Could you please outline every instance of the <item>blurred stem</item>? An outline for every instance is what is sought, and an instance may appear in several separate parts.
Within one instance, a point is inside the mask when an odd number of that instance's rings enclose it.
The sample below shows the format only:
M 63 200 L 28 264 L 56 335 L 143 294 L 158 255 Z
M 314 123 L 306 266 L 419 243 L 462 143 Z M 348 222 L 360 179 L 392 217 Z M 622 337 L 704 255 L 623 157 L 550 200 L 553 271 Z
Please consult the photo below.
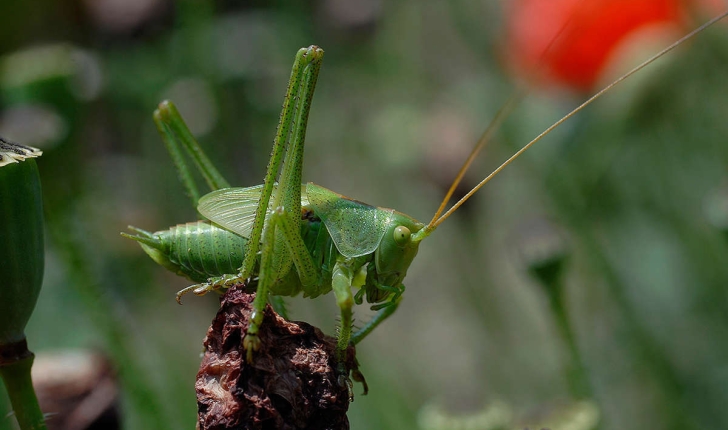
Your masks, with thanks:
M 587 254 L 593 259 L 593 264 L 601 267 L 601 271 L 608 285 L 612 297 L 616 302 L 620 310 L 623 322 L 627 326 L 633 337 L 634 341 L 631 343 L 636 356 L 647 362 L 661 384 L 663 395 L 666 399 L 668 404 L 663 410 L 672 422 L 671 428 L 684 430 L 698 428 L 683 406 L 683 394 L 685 386 L 678 375 L 662 349 L 643 326 L 638 317 L 631 303 L 627 298 L 614 270 L 601 251 L 595 238 L 585 229 L 582 229 L 580 237 L 590 250 Z
M 547 191 L 553 205 L 559 213 L 561 221 L 579 241 L 580 255 L 584 256 L 590 269 L 602 280 L 618 310 L 622 326 L 629 332 L 628 348 L 630 354 L 638 360 L 640 369 L 651 376 L 659 386 L 662 401 L 659 407 L 667 429 L 682 430 L 698 428 L 690 412 L 691 406 L 684 395 L 687 382 L 670 361 L 667 354 L 641 321 L 639 310 L 627 296 L 627 287 L 621 278 L 616 267 L 611 262 L 594 229 L 596 215 L 589 211 L 599 193 L 596 189 L 601 183 L 597 180 L 592 184 L 585 185 L 579 170 L 584 168 L 584 154 L 573 150 L 584 140 L 582 130 L 589 127 L 590 119 L 585 119 L 578 128 L 572 130 L 565 146 L 570 152 L 560 158 L 559 168 L 547 176 Z M 591 167 L 594 178 L 601 178 L 600 172 L 605 172 L 613 159 L 600 156 L 600 167 Z
M 41 430 L 46 429 L 44 417 L 39 405 L 31 380 L 31 368 L 35 356 L 27 348 L 26 340 L 0 346 L 0 376 L 4 383 L 13 408 L 14 414 L 22 430 Z
M 599 275 L 607 287 L 611 297 L 615 301 L 620 313 L 622 324 L 627 328 L 631 337 L 630 348 L 633 355 L 642 361 L 641 366 L 647 365 L 648 370 L 660 385 L 665 404 L 660 405 L 669 429 L 680 430 L 697 428 L 694 421 L 688 412 L 682 395 L 685 385 L 662 349 L 641 322 L 637 312 L 625 293 L 625 289 L 615 269 L 610 263 L 594 233 L 589 229 L 589 223 L 594 220 L 578 209 L 579 205 L 573 204 L 574 195 L 569 195 L 572 190 L 567 187 L 561 186 L 551 188 L 550 193 L 552 200 L 560 209 L 564 222 L 579 240 L 584 251 L 580 254 L 585 255 L 593 271 Z M 565 184 L 563 180 L 558 184 Z
M 580 352 L 576 340 L 570 321 L 566 305 L 563 284 L 560 276 L 554 276 L 549 283 L 544 285 L 548 298 L 551 311 L 556 324 L 559 335 L 568 348 L 569 356 L 569 362 L 565 369 L 566 377 L 570 393 L 574 399 L 594 399 L 593 392 L 591 387 L 586 369 Z

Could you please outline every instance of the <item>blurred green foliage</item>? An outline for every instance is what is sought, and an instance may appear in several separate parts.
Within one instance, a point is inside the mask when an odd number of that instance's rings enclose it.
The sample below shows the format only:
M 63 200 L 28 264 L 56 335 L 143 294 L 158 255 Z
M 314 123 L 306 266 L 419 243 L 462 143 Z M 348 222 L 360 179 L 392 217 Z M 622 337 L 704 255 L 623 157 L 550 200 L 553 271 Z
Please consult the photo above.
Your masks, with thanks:
M 262 180 L 292 58 L 297 48 L 317 43 L 327 51 L 309 123 L 304 178 L 368 203 L 394 208 L 428 222 L 468 150 L 514 86 L 499 61 L 501 13 L 497 2 L 335 2 L 136 1 L 4 0 L 0 6 L 0 136 L 45 150 L 40 162 L 47 224 L 47 264 L 44 291 L 26 333 L 33 352 L 79 347 L 105 351 L 119 371 L 125 428 L 193 428 L 196 412 L 194 384 L 203 335 L 218 306 L 216 297 L 190 298 L 180 308 L 173 294 L 188 284 L 152 263 L 135 243 L 118 236 L 130 224 L 153 230 L 196 219 L 150 118 L 154 107 L 165 97 L 175 101 L 211 157 L 235 186 L 255 185 Z M 547 219 L 562 232 L 569 248 L 561 279 L 565 320 L 569 325 L 605 429 L 667 429 L 728 428 L 728 251 L 727 232 L 728 42 L 725 26 L 718 26 L 664 59 L 556 131 L 492 182 L 424 244 L 406 279 L 407 291 L 400 310 L 357 349 L 371 394 L 357 397 L 349 412 L 353 429 L 416 429 L 418 409 L 433 402 L 453 411 L 470 413 L 501 398 L 520 416 L 574 398 L 566 373 L 572 356 L 544 291 L 527 268 L 533 219 Z M 515 150 L 578 103 L 579 97 L 557 91 L 531 92 L 465 178 L 471 186 Z M 293 299 L 292 314 L 331 333 L 336 312 L 332 296 L 314 300 Z M 363 321 L 370 312 L 357 308 L 357 317 Z M 0 399 L 0 418 L 8 410 Z

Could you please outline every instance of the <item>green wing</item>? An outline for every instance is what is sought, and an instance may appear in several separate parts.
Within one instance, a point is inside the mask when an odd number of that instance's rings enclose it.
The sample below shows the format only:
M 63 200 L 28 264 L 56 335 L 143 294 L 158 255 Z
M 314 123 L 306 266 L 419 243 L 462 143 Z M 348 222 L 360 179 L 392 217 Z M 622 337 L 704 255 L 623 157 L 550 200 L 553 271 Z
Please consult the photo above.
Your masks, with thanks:
M 249 237 L 263 186 L 259 185 L 254 187 L 240 188 L 227 188 L 214 191 L 200 198 L 197 209 L 201 215 L 213 222 L 243 237 Z M 272 206 L 275 199 L 277 184 L 273 191 L 266 216 L 266 226 L 272 210 Z M 305 197 L 304 190 L 302 185 L 302 205 L 308 205 L 308 201 Z
M 379 245 L 386 231 L 394 210 L 378 208 L 364 203 L 349 199 L 327 189 L 309 182 L 306 186 L 306 194 L 315 214 L 323 221 L 331 237 L 339 252 L 346 257 L 352 258 L 372 253 Z

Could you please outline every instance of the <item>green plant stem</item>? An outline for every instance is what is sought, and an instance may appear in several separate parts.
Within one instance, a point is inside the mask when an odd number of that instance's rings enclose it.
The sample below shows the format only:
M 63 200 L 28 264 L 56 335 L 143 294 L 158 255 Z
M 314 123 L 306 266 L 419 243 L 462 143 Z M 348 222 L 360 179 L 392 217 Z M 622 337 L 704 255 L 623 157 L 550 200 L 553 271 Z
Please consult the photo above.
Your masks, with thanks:
M 547 287 L 550 307 L 561 338 L 568 348 L 570 359 L 566 371 L 566 377 L 569 385 L 569 389 L 572 396 L 578 399 L 593 399 L 593 394 L 587 372 L 583 362 L 569 318 L 568 312 L 564 302 L 563 291 L 563 287 L 560 281 L 556 280 L 553 284 Z
M 563 212 L 565 222 L 576 237 L 580 239 L 581 247 L 595 273 L 599 273 L 610 294 L 619 309 L 621 322 L 627 329 L 631 337 L 628 347 L 631 353 L 640 360 L 638 364 L 653 375 L 654 380 L 660 384 L 660 391 L 665 403 L 661 407 L 668 429 L 681 430 L 698 428 L 691 414 L 690 408 L 683 395 L 687 384 L 683 376 L 679 374 L 660 345 L 650 334 L 638 317 L 639 313 L 628 299 L 626 293 L 627 288 L 623 284 L 615 269 L 605 254 L 596 236 L 588 227 L 587 223 L 594 220 L 585 213 L 578 210 L 571 199 L 576 197 L 568 194 L 574 190 L 564 188 L 553 188 L 551 194 L 553 199 Z
M 45 422 L 44 416 L 40 408 L 31 380 L 31 368 L 35 357 L 27 348 L 25 340 L 14 344 L 8 344 L 0 346 L 0 376 L 4 383 L 14 411 L 15 416 L 22 430 L 43 430 L 47 428 Z M 6 351 L 13 351 L 7 355 Z

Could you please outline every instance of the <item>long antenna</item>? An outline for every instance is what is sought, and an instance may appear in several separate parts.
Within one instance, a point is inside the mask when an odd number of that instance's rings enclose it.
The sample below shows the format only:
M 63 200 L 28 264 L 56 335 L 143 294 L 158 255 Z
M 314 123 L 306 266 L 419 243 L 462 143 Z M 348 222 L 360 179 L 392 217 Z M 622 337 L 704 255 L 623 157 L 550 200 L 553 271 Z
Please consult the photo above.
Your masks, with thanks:
M 479 139 L 476 145 L 471 152 L 468 157 L 459 170 L 449 189 L 433 217 L 429 224 L 432 224 L 441 215 L 454 192 L 472 163 L 479 153 L 491 139 L 492 135 L 496 132 L 505 119 L 507 118 L 514 108 L 527 92 L 525 89 L 519 89 L 516 93 L 512 94 L 504 105 L 500 108 Z
M 541 133 L 509 158 L 478 184 L 439 218 L 430 222 L 425 229 L 428 233 L 432 231 L 453 213 L 477 191 L 533 145 L 557 127 L 617 85 L 654 61 L 669 52 L 715 23 L 728 16 L 728 10 L 708 21 L 651 57 L 629 71 L 605 87 Z
M 440 217 L 450 199 L 459 185 L 472 163 L 480 152 L 492 139 L 493 134 L 499 129 L 501 125 L 517 105 L 525 96 L 528 92 L 527 88 L 539 77 L 541 70 L 537 70 L 528 75 L 521 87 L 516 89 L 513 93 L 498 111 L 493 119 L 488 125 L 475 146 L 459 170 L 450 187 L 430 222 L 430 226 Z M 562 25 L 556 34 L 541 53 L 536 63 L 543 65 L 547 56 L 551 54 L 556 42 L 560 40 L 567 28 L 571 26 L 576 14 L 572 14 Z

